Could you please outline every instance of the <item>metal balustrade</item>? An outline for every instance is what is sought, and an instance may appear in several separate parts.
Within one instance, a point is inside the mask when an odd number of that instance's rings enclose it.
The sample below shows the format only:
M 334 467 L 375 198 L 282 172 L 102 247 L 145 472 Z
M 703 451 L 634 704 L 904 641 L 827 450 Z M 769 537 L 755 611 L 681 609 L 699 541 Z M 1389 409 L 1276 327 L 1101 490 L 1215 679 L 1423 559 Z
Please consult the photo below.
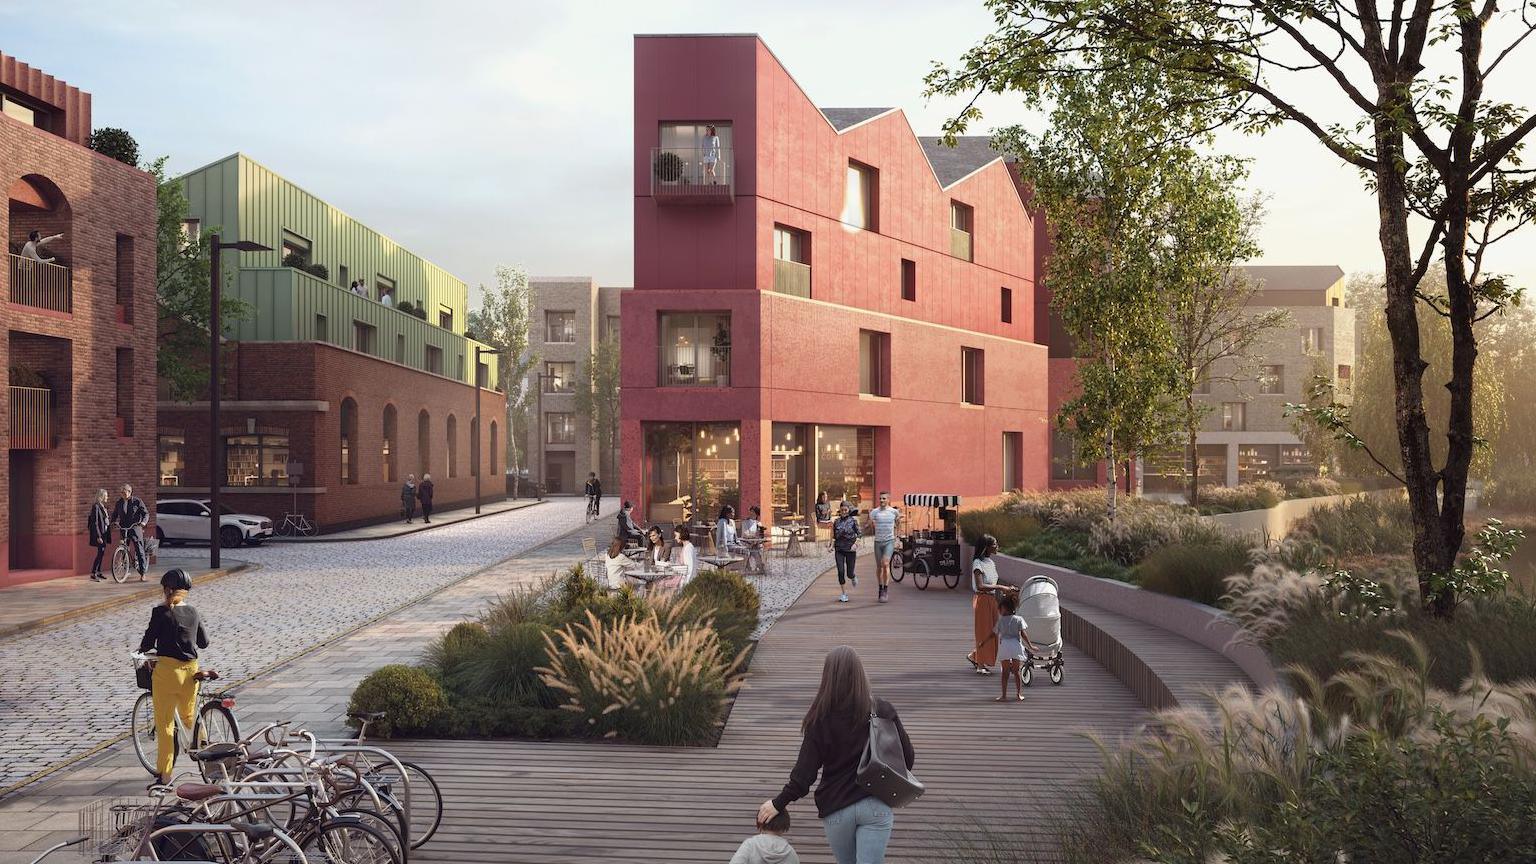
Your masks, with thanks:
M 9 450 L 43 450 L 52 447 L 51 390 L 45 388 L 9 386 Z
M 65 313 L 72 313 L 72 287 L 71 272 L 68 267 L 27 258 L 13 253 L 10 257 L 10 302 Z
M 651 149 L 651 194 L 660 203 L 705 204 L 731 204 L 734 199 L 734 159 L 732 148 L 720 148 L 712 151 L 706 148 L 658 148 Z

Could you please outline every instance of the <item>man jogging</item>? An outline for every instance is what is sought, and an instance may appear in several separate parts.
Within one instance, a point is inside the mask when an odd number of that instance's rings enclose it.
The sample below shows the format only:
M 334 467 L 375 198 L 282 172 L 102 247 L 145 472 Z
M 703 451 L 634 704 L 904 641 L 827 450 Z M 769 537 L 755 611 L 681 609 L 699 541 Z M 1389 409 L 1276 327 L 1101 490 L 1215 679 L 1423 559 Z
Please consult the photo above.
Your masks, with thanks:
M 874 542 L 877 567 L 878 592 L 877 597 L 879 603 L 887 602 L 891 568 L 891 560 L 894 554 L 896 538 L 895 529 L 901 518 L 900 510 L 890 506 L 890 492 L 881 492 L 879 496 L 879 506 L 870 512 L 870 518 L 874 531 Z
M 118 528 L 128 540 L 134 554 L 136 567 L 140 581 L 144 581 L 147 568 L 144 546 L 143 529 L 148 522 L 149 514 L 142 500 L 134 496 L 131 484 L 123 484 L 120 488 L 120 499 L 116 502 L 112 515 L 112 524 Z

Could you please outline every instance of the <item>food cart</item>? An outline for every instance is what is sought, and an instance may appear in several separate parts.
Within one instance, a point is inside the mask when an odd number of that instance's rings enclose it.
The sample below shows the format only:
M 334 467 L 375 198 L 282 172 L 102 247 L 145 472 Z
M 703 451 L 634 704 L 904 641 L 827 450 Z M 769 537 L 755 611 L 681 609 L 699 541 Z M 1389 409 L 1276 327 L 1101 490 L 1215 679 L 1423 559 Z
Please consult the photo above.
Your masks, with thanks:
M 905 574 L 910 573 L 917 588 L 925 591 L 933 577 L 941 577 L 950 590 L 958 587 L 964 569 L 955 516 L 962 499 L 957 495 L 917 493 L 903 495 L 904 520 L 909 529 L 906 534 L 898 536 L 896 549 L 891 564 L 891 579 L 901 582 Z

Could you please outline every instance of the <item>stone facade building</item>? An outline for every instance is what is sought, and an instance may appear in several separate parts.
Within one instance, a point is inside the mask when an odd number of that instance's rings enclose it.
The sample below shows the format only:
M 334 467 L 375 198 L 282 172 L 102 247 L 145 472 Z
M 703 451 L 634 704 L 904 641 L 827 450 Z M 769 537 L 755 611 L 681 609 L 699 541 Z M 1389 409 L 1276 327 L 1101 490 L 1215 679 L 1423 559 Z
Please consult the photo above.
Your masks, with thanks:
M 541 277 L 531 279 L 530 350 L 539 357 L 526 385 L 536 394 L 537 421 L 529 425 L 527 447 L 534 478 L 544 483 L 549 494 L 579 494 L 589 473 L 597 473 L 610 493 L 618 490 L 619 440 L 615 429 L 609 446 L 605 448 L 591 418 L 578 410 L 577 388 L 587 362 L 602 340 L 620 340 L 620 297 L 625 288 L 598 285 L 591 277 Z

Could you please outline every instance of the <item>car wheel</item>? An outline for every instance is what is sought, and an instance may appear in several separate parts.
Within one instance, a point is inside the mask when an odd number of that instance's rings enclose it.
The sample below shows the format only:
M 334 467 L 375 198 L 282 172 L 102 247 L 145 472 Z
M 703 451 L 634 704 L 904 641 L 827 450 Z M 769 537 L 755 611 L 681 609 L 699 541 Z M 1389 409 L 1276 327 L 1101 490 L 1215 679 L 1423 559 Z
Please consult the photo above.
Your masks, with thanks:
M 236 548 L 241 545 L 243 538 L 241 531 L 233 526 L 225 526 L 220 529 L 219 535 L 220 539 L 220 544 L 222 548 Z
M 154 532 L 154 538 L 160 545 L 181 545 L 177 542 L 168 540 L 162 529 L 159 525 L 156 525 Z

